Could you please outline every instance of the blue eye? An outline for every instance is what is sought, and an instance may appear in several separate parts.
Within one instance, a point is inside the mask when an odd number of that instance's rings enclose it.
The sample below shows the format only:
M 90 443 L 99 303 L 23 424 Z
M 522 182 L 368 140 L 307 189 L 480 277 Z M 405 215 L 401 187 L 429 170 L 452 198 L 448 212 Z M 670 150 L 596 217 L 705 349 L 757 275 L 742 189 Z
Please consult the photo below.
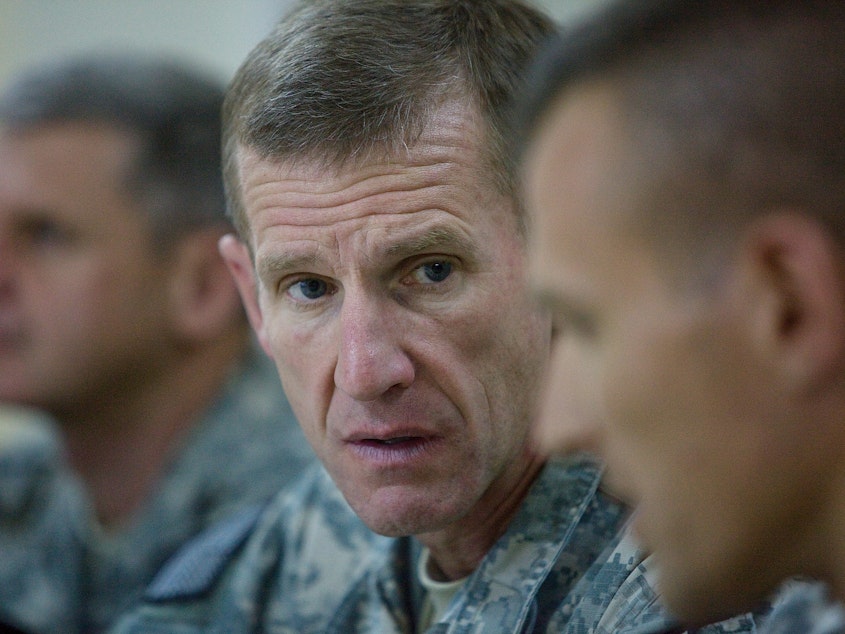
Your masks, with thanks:
M 434 261 L 421 266 L 413 273 L 420 283 L 436 283 L 441 282 L 448 278 L 452 271 L 452 263 L 445 261 Z
M 295 283 L 290 287 L 289 291 L 296 299 L 315 300 L 320 298 L 327 294 L 328 290 L 328 284 L 322 280 L 314 278 L 310 278 L 301 280 Z

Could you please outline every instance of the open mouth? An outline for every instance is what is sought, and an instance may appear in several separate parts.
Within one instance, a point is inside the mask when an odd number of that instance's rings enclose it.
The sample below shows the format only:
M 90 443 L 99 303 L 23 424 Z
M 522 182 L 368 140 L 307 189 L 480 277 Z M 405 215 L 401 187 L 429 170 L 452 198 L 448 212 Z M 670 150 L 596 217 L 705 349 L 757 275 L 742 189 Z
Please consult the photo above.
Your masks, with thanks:
M 417 440 L 422 440 L 418 437 L 406 436 L 402 436 L 394 438 L 386 439 L 365 439 L 364 442 L 369 443 L 373 443 L 379 445 L 387 445 L 387 446 L 410 442 Z
M 399 436 L 390 438 L 363 438 L 354 443 L 364 447 L 381 449 L 390 448 L 396 449 L 420 446 L 426 443 L 427 438 L 419 436 Z
M 353 441 L 351 445 L 359 456 L 369 461 L 393 465 L 404 464 L 410 460 L 416 460 L 428 454 L 430 449 L 438 442 L 435 437 L 402 435 L 388 438 L 372 438 L 364 437 Z

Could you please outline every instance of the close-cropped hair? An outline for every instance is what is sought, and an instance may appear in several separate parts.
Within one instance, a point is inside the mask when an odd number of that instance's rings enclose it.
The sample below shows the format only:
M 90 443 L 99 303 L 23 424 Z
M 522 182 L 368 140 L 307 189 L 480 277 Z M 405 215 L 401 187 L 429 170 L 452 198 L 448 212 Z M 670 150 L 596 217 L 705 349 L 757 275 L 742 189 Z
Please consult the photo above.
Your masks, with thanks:
M 0 126 L 11 131 L 24 131 L 59 123 L 79 123 L 110 126 L 136 140 L 139 148 L 131 163 L 123 184 L 128 195 L 149 218 L 154 237 L 159 245 L 165 245 L 192 228 L 227 223 L 220 165 L 220 118 L 224 89 L 220 83 L 192 68 L 172 60 L 130 55 L 88 54 L 44 65 L 25 72 L 13 80 L 0 97 Z
M 242 237 L 249 236 L 242 205 L 237 161 L 239 150 L 247 148 L 264 160 L 313 162 L 333 168 L 370 159 L 395 157 L 413 144 L 434 112 L 449 99 L 463 100 L 471 114 L 478 114 L 482 124 L 480 144 L 493 185 L 509 196 L 516 193 L 515 163 L 505 141 L 509 107 L 523 81 L 525 67 L 555 26 L 554 21 L 521 0 L 302 0 L 249 55 L 232 80 L 224 105 L 224 176 L 230 212 Z
M 649 160 L 634 169 L 653 172 L 674 190 L 672 204 L 657 206 L 662 215 L 655 223 L 666 223 L 673 208 L 679 213 L 675 225 L 687 224 L 691 240 L 714 225 L 710 214 L 718 214 L 718 224 L 742 223 L 756 213 L 775 208 L 805 210 L 828 224 L 841 238 L 845 232 L 845 3 L 826 0 L 638 0 L 615 2 L 545 48 L 529 70 L 528 89 L 518 108 L 512 140 L 522 154 L 547 112 L 572 92 L 587 85 L 606 86 L 614 95 L 634 153 L 643 148 Z

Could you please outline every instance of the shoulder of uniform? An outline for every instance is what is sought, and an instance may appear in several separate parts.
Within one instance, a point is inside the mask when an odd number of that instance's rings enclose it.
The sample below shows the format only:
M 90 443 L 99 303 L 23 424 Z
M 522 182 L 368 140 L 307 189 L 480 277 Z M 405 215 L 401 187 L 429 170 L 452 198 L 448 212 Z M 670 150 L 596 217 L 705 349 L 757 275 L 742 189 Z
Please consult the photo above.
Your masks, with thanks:
M 258 505 L 242 511 L 230 518 L 212 526 L 191 541 L 166 563 L 148 586 L 144 596 L 145 600 L 152 602 L 162 602 L 197 598 L 206 594 L 222 574 L 231 558 L 242 546 L 257 523 L 265 505 Z

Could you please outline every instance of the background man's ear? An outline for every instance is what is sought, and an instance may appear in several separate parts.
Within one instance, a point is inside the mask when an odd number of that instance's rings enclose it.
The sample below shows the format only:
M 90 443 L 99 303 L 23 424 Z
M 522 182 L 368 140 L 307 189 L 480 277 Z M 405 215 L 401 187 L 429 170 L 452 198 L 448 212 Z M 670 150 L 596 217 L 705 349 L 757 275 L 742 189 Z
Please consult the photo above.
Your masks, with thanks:
M 236 287 L 217 249 L 217 242 L 221 234 L 219 229 L 208 228 L 191 233 L 180 239 L 172 254 L 173 263 L 169 283 L 169 288 L 172 322 L 177 333 L 188 340 L 207 340 L 221 335 L 231 329 L 238 320 L 242 319 L 243 311 Z
M 219 252 L 236 285 L 250 322 L 265 353 L 272 358 L 272 353 L 264 326 L 264 322 L 258 299 L 258 295 L 253 263 L 247 246 L 233 234 L 228 234 L 221 237 L 218 244 Z
M 811 387 L 840 373 L 845 361 L 845 277 L 843 273 L 843 251 L 831 232 L 819 221 L 802 213 L 781 212 L 764 216 L 754 222 L 746 236 L 745 246 L 752 270 L 757 270 L 759 295 L 753 299 L 758 307 L 754 325 L 758 341 L 774 346 L 771 351 L 776 354 L 778 367 L 792 379 L 796 379 Z

